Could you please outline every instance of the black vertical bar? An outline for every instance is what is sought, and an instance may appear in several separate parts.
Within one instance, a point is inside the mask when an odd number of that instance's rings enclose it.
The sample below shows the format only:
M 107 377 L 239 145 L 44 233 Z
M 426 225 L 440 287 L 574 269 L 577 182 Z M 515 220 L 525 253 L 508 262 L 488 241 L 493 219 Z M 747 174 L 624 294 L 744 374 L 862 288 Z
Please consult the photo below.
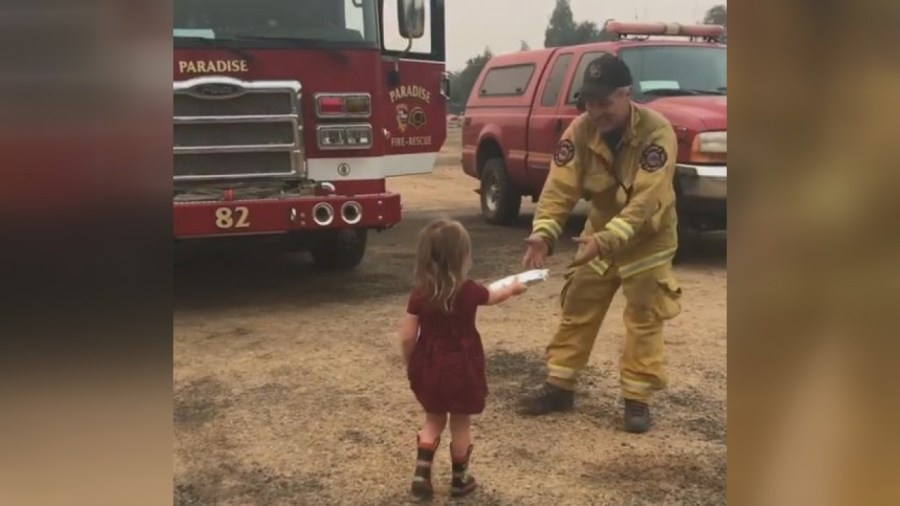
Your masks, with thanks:
M 446 61 L 446 44 L 445 35 L 446 31 L 445 22 L 445 0 L 431 0 L 432 10 L 432 25 L 431 29 L 432 35 L 432 56 L 435 60 L 442 61 Z

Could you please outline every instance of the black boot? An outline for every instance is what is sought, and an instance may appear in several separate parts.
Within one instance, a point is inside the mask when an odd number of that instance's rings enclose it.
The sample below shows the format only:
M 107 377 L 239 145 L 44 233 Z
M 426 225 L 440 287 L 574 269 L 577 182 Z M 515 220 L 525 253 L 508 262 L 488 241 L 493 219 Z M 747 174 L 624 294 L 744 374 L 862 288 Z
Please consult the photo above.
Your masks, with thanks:
M 535 393 L 523 397 L 520 402 L 519 413 L 525 415 L 542 415 L 558 411 L 568 411 L 574 408 L 574 392 L 570 390 L 557 387 L 549 383 L 546 383 Z
M 469 446 L 467 453 L 464 459 L 458 460 L 452 456 L 452 442 L 451 445 L 452 477 L 450 493 L 452 497 L 462 497 L 474 491 L 476 487 L 476 481 L 474 476 L 468 474 L 468 467 L 473 449 L 473 445 Z
M 629 399 L 625 399 L 624 414 L 624 430 L 633 433 L 643 433 L 649 430 L 651 423 L 651 418 L 648 404 L 640 401 Z
M 420 498 L 430 498 L 433 494 L 433 488 L 431 480 L 431 470 L 434 456 L 440 442 L 439 436 L 432 444 L 423 443 L 418 435 L 417 437 L 417 461 L 411 488 L 412 494 Z

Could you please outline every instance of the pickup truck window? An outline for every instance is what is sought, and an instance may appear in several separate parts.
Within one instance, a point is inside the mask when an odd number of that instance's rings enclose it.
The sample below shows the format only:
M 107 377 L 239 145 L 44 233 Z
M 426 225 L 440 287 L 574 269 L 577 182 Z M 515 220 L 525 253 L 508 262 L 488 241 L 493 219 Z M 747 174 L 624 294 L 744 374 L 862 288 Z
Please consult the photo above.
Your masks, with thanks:
M 524 94 L 533 75 L 535 67 L 534 63 L 533 64 L 518 65 L 492 68 L 488 71 L 480 87 L 480 96 L 514 96 Z
M 725 48 L 704 46 L 639 46 L 620 49 L 620 56 L 630 68 L 633 77 L 635 98 L 640 101 L 662 96 L 725 95 L 727 90 L 727 52 Z
M 559 56 L 555 62 L 548 78 L 547 83 L 542 96 L 541 105 L 545 107 L 551 107 L 557 104 L 562 86 L 572 58 L 572 53 L 567 53 Z
M 589 63 L 601 55 L 605 54 L 605 51 L 597 51 L 593 52 L 588 52 L 583 54 L 580 60 L 574 76 L 570 84 L 569 93 L 567 101 L 567 104 L 572 104 L 576 103 L 578 96 L 580 92 L 584 74 Z

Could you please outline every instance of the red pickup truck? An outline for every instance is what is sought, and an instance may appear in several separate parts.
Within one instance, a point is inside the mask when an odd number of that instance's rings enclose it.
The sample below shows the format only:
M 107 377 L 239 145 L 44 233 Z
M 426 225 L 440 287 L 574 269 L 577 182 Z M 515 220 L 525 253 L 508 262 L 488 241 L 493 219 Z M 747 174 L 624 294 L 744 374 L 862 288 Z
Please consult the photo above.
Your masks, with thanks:
M 488 223 L 504 225 L 516 222 L 524 195 L 537 201 L 548 175 L 552 154 L 561 134 L 580 112 L 576 103 L 587 63 L 605 52 L 615 54 L 624 60 L 632 72 L 634 101 L 660 112 L 674 125 L 679 144 L 675 185 L 680 225 L 686 230 L 722 230 L 726 229 L 727 123 L 726 71 L 726 45 L 716 42 L 724 31 L 722 26 L 609 22 L 606 29 L 617 36 L 614 41 L 519 52 L 495 57 L 488 62 L 477 80 L 468 100 L 462 130 L 462 165 L 466 174 L 478 179 L 482 213 Z

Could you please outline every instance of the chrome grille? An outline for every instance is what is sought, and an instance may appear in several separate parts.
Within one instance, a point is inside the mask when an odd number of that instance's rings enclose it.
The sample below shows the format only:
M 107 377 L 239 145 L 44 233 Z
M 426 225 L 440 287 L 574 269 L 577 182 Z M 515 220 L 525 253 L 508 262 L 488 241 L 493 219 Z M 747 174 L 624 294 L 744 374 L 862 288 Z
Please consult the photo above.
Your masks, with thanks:
M 213 174 L 227 177 L 234 176 L 267 176 L 281 172 L 293 162 L 289 153 L 280 152 L 254 153 L 212 153 L 179 155 L 174 158 L 174 172 L 183 179 L 206 176 Z
M 173 101 L 174 115 L 179 116 L 252 115 L 274 115 L 283 114 L 292 109 L 291 98 L 287 93 L 252 93 L 225 100 L 216 100 L 204 99 L 185 94 L 176 94 Z
M 205 77 L 187 81 L 174 83 L 173 107 L 174 111 L 174 181 L 197 181 L 304 176 L 304 168 L 300 106 L 300 83 L 293 81 L 261 81 L 247 82 L 225 77 Z
M 174 145 L 183 147 L 200 146 L 229 146 L 266 145 L 270 144 L 281 145 L 293 144 L 295 128 L 293 121 L 269 122 L 253 124 L 245 123 L 183 123 L 174 125 Z

